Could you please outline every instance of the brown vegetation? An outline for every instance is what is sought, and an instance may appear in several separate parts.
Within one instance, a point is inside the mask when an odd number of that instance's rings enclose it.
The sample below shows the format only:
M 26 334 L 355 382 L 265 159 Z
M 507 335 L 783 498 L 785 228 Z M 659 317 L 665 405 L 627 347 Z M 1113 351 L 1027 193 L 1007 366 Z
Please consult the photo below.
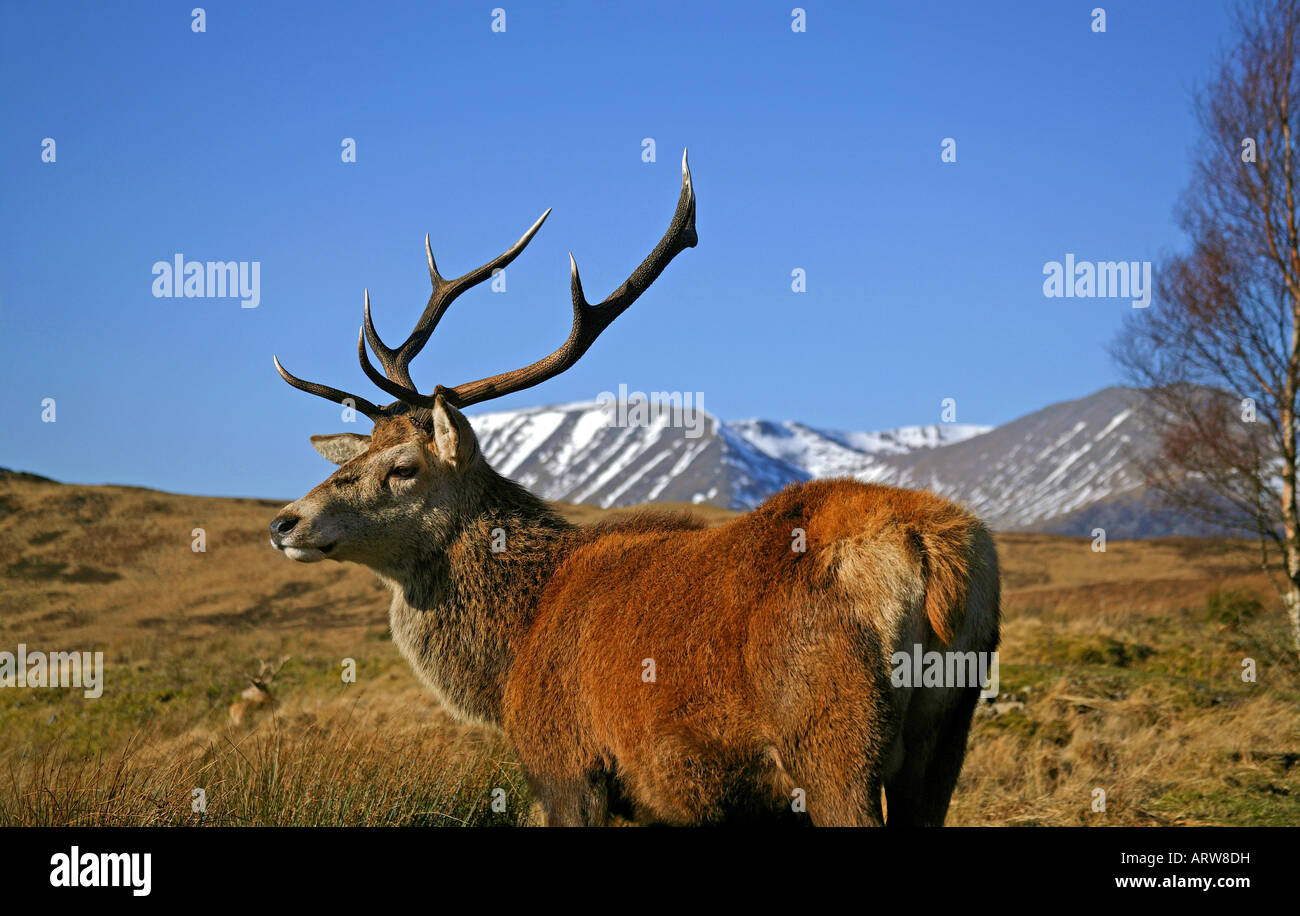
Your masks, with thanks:
M 265 519 L 280 502 L 197 498 L 127 488 L 66 486 L 0 476 L 0 648 L 103 650 L 106 664 L 104 697 L 87 701 L 78 690 L 0 689 L 0 824 L 522 824 L 532 805 L 512 754 L 499 740 L 449 720 L 398 655 L 387 632 L 388 591 L 359 566 L 286 564 L 265 542 Z M 977 716 L 949 824 L 1300 824 L 1300 673 L 1250 542 L 1189 539 L 1109 543 L 1106 554 L 1093 553 L 1086 539 L 1008 533 L 997 538 L 1005 586 L 1000 698 Z M 274 680 L 278 704 L 231 726 L 227 711 L 261 660 L 293 655 Z M 561 507 L 576 522 L 605 515 L 589 507 Z M 1257 660 L 1258 683 L 1241 682 L 1242 658 Z M 189 549 L 195 526 L 209 534 L 206 554 Z M 342 659 L 356 659 L 357 683 L 341 682 Z M 1096 787 L 1107 791 L 1106 812 L 1091 811 Z M 206 813 L 192 811 L 195 788 L 205 789 Z M 709 522 L 731 516 L 719 509 L 695 508 Z

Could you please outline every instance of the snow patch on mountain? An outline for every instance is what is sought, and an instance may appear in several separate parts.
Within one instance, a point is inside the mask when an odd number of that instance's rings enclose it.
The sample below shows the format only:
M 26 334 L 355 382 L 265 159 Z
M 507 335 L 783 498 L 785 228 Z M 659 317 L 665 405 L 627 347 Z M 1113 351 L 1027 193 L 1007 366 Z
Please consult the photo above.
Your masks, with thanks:
M 875 467 L 874 456 L 908 454 L 920 449 L 933 448 L 962 441 L 990 431 L 993 427 L 964 424 L 935 424 L 927 426 L 908 426 L 886 431 L 868 432 L 852 432 L 821 430 L 794 421 L 780 422 L 753 419 L 730 422 L 727 426 L 764 453 L 803 469 L 814 477 L 852 476 Z
M 583 402 L 487 413 L 469 417 L 490 464 L 545 498 L 614 508 L 655 501 L 706 503 L 742 510 L 751 508 L 792 482 L 845 475 L 869 482 L 930 489 L 964 504 L 996 529 L 1053 529 L 1054 520 L 1069 517 L 1070 530 L 1087 525 L 1089 506 L 1141 506 L 1142 481 L 1137 460 L 1152 448 L 1130 389 L 1109 388 L 1088 397 L 1048 407 L 998 427 L 963 424 L 935 424 L 865 432 L 825 430 L 795 421 L 753 419 L 725 422 L 706 414 L 695 438 L 660 413 L 646 426 L 616 427 L 601 403 Z M 1146 516 L 1134 509 L 1123 517 L 1140 528 Z

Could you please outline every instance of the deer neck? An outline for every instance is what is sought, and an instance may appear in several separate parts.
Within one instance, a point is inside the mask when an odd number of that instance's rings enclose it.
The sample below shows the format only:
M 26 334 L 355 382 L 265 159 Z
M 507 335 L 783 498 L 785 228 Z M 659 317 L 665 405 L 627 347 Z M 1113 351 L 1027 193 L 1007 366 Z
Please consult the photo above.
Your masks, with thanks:
M 448 546 L 429 548 L 395 578 L 384 576 L 393 591 L 390 620 L 394 643 L 449 711 L 459 719 L 499 728 L 504 688 L 520 641 L 534 620 L 537 602 L 574 529 L 545 503 L 517 485 L 492 473 L 473 509 L 461 513 L 434 542 Z

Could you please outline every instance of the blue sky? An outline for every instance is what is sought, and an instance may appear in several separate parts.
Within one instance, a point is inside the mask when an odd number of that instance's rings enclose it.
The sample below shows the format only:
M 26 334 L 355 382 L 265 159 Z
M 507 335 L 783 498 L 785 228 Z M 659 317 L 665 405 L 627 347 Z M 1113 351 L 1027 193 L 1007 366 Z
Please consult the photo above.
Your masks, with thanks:
M 287 387 L 272 369 L 273 351 L 293 373 L 387 401 L 364 378 L 354 356 L 364 288 L 370 287 L 377 327 L 391 344 L 404 338 L 429 295 L 422 240 L 428 231 L 443 273 L 456 276 L 507 248 L 548 206 L 554 214 L 506 275 L 506 293 L 480 288 L 460 298 L 412 369 L 420 385 L 453 384 L 528 363 L 560 344 L 570 326 L 567 251 L 574 251 L 593 302 L 619 285 L 663 233 L 677 197 L 681 148 L 690 146 L 700 237 L 568 374 L 490 405 L 503 408 L 595 398 L 604 389 L 703 391 L 705 408 L 724 418 L 759 416 L 855 430 L 939 421 L 942 399 L 956 398 L 959 422 L 998 423 L 1120 381 L 1105 351 L 1131 306 L 1126 299 L 1045 299 L 1042 265 L 1065 257 L 1156 261 L 1182 241 L 1172 215 L 1197 135 L 1190 93 L 1210 76 L 1228 24 L 1223 3 L 1194 1 L 1107 3 L 1107 32 L 1090 30 L 1091 2 L 807 2 L 807 32 L 791 32 L 791 2 L 506 3 L 506 32 L 493 32 L 491 3 L 208 3 L 205 34 L 191 32 L 191 4 L 0 4 L 0 385 L 0 464 L 72 481 L 126 483 L 194 493 L 294 497 L 329 469 L 305 442 L 308 433 L 344 431 L 336 406 Z M 154 298 L 152 266 L 180 252 L 188 259 L 259 261 L 262 302 L 252 310 L 229 298 Z M 57 423 L 42 423 L 42 398 L 56 398 Z M 342 138 L 356 139 L 357 162 L 341 163 Z M 940 162 L 941 140 L 956 139 L 957 162 Z M 792 269 L 807 271 L 807 293 L 791 292 Z M 41 162 L 45 137 L 56 140 L 56 162 Z M 656 162 L 641 161 L 645 137 L 656 140 Z

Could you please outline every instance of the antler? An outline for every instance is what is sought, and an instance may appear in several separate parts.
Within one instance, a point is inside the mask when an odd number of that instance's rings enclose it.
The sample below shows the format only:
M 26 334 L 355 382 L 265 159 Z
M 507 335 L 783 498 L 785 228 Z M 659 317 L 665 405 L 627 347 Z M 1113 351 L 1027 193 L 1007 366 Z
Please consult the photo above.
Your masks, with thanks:
M 388 348 L 375 331 L 371 315 L 368 288 L 365 292 L 364 321 L 358 340 L 358 351 L 363 370 L 381 389 L 407 403 L 412 394 L 418 396 L 409 373 L 409 362 L 420 352 L 447 309 L 461 293 L 491 276 L 494 271 L 507 265 L 526 247 L 551 212 L 549 208 L 510 249 L 486 264 L 452 281 L 446 280 L 439 274 L 432 252 L 429 238 L 426 234 L 426 253 L 433 290 L 424 311 L 415 328 L 405 341 L 396 349 Z M 290 374 L 273 355 L 277 372 L 292 386 L 338 403 L 351 405 L 373 420 L 392 415 L 397 403 L 382 408 L 360 396 L 321 384 L 305 381 Z M 364 348 L 367 339 L 384 367 L 387 377 L 378 373 L 370 362 Z
M 590 347 L 601 333 L 653 283 L 675 256 L 698 241 L 695 225 L 696 203 L 685 149 L 682 161 L 682 186 L 676 209 L 667 231 L 658 244 L 622 285 L 598 305 L 592 306 L 585 300 L 575 258 L 570 252 L 573 322 L 569 336 L 561 346 L 549 355 L 525 367 L 502 373 L 447 389 L 440 385 L 435 389 L 434 398 L 424 399 L 429 406 L 440 393 L 455 406 L 463 407 L 534 386 L 570 368 Z
M 368 400 L 357 395 L 319 383 L 309 382 L 298 378 L 287 371 L 279 362 L 277 356 L 273 355 L 273 361 L 278 372 L 285 381 L 296 388 L 329 400 L 355 408 L 373 421 L 392 414 L 390 408 L 381 408 Z
M 439 274 L 430 245 L 430 237 L 426 233 L 426 256 L 433 290 L 423 313 L 411 334 L 398 348 L 392 349 L 386 346 L 379 337 L 372 323 L 368 288 L 365 293 L 363 335 L 384 367 L 387 378 L 378 378 L 364 353 L 364 346 L 359 345 L 362 355 L 362 364 L 368 374 L 380 387 L 399 398 L 416 389 L 409 374 L 409 363 L 422 349 L 450 305 L 461 293 L 491 277 L 494 272 L 506 266 L 520 254 L 538 231 L 551 212 L 549 207 L 512 247 L 488 263 L 452 281 L 447 281 Z M 394 386 L 385 385 L 390 379 Z
M 274 679 L 278 672 L 292 656 L 282 656 L 274 665 L 264 660 L 259 660 L 259 671 L 256 676 L 249 679 L 251 683 L 265 690 Z
M 570 335 L 556 351 L 528 366 L 450 388 L 438 385 L 432 395 L 419 394 L 409 374 L 409 362 L 421 351 L 451 303 L 465 290 L 482 282 L 520 254 L 550 214 L 549 208 L 510 249 L 486 264 L 450 282 L 438 273 L 427 234 L 426 252 L 433 291 L 422 315 L 408 338 L 397 348 L 386 347 L 375 330 L 371 315 L 368 289 L 365 294 L 364 321 L 358 337 L 358 358 L 366 375 L 380 388 L 400 400 L 382 408 L 361 397 L 325 385 L 304 381 L 291 375 L 274 359 L 279 374 L 292 386 L 339 403 L 349 402 L 373 421 L 403 411 L 409 406 L 432 408 L 440 395 L 455 406 L 463 407 L 531 387 L 568 369 L 586 352 L 599 335 L 649 287 L 678 253 L 697 244 L 695 225 L 695 199 L 685 150 L 682 162 L 682 190 L 668 230 L 653 251 L 615 292 L 596 306 L 586 303 L 574 257 L 571 253 L 571 288 L 574 316 Z M 382 375 L 368 359 L 367 342 L 374 351 L 385 371 Z

